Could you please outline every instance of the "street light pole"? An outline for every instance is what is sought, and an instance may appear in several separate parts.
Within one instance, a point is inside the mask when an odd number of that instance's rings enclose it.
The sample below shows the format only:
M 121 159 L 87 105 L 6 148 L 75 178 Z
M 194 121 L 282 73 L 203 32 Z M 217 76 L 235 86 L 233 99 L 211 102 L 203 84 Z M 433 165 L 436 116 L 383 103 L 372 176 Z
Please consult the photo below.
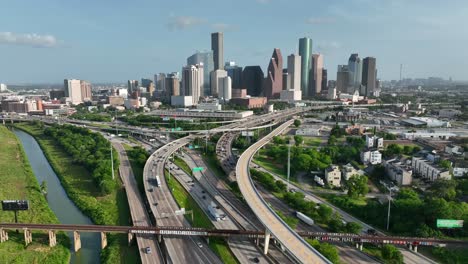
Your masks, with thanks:
M 389 189 L 388 205 L 388 211 L 387 220 L 387 224 L 386 228 L 388 232 L 389 229 L 390 217 L 391 199 L 391 188 L 388 188 L 387 186 L 388 191 Z
M 111 164 L 112 176 L 112 180 L 114 180 L 114 168 L 113 155 L 113 151 L 112 144 L 110 141 L 110 145 L 111 159 Z
M 291 143 L 289 140 L 288 147 L 288 160 L 287 169 L 288 167 L 287 176 L 287 190 L 289 193 L 290 187 L 290 155 Z

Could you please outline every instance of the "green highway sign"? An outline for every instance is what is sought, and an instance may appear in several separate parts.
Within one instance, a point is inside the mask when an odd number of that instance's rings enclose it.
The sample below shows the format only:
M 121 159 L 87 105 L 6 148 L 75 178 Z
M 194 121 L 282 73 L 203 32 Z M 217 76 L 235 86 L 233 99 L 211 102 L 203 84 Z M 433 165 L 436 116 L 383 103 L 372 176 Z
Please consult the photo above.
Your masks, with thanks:
M 189 149 L 193 149 L 193 145 L 189 145 Z
M 196 149 L 200 147 L 197 145 L 194 146 L 195 150 Z
M 179 131 L 183 130 L 182 129 L 181 127 L 178 127 L 174 130 Z
M 464 220 L 443 219 L 437 219 L 437 220 L 436 224 L 437 228 L 462 228 L 463 226 Z
M 191 170 L 194 171 L 192 172 L 203 171 L 204 168 L 202 167 L 196 167 Z

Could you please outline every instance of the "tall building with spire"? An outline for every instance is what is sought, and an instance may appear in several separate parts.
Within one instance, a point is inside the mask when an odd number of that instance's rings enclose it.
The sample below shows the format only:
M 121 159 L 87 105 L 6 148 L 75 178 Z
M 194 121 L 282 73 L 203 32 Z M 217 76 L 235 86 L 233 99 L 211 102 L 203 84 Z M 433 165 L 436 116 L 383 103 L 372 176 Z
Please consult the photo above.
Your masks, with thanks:
M 312 67 L 312 39 L 305 37 L 299 39 L 299 54 L 301 57 L 301 89 L 303 97 L 311 96 L 309 94 L 310 83 L 309 85 L 309 80 Z
M 309 94 L 310 95 L 315 96 L 319 96 L 321 92 L 322 88 L 323 59 L 323 55 L 321 54 L 313 54 L 312 65 L 312 75 L 311 73 L 312 80 L 308 80 L 311 82 L 311 86 L 312 88 Z
M 275 98 L 279 98 L 281 91 L 283 87 L 283 60 L 282 55 L 280 49 L 275 48 L 269 63 L 267 76 L 265 81 L 264 96 L 270 99 Z
M 223 41 L 224 37 L 222 32 L 211 33 L 211 47 L 213 52 L 214 66 L 214 70 L 223 70 L 224 68 L 224 46 Z

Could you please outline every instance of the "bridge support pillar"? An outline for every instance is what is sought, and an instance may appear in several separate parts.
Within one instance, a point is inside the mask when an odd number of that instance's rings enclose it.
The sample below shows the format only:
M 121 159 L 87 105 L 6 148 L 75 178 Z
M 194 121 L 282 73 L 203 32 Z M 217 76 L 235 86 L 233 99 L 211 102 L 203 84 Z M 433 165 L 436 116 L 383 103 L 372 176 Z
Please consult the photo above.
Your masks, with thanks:
M 162 241 L 162 235 L 158 235 L 158 242 L 161 243 Z
M 32 242 L 32 235 L 31 231 L 25 228 L 24 230 L 24 234 L 25 244 L 26 246 Z
M 269 244 L 271 235 L 271 232 L 268 230 L 266 230 L 265 233 L 264 251 L 264 255 L 267 255 L 268 253 Z
M 2 228 L 0 230 L 0 243 L 6 242 L 8 239 L 8 235 L 7 231 Z
M 81 249 L 81 240 L 80 235 L 77 231 L 73 231 L 74 241 L 74 251 L 77 252 Z
M 363 243 L 360 243 L 359 246 L 359 250 L 362 251 L 363 249 Z
M 417 245 L 413 245 L 413 251 L 417 253 L 418 251 L 418 246 Z
M 133 236 L 133 235 L 130 231 L 128 234 L 128 244 L 129 246 L 132 244 Z
M 52 247 L 56 246 L 57 242 L 56 241 L 56 235 L 55 231 L 51 230 L 48 231 L 49 241 L 49 246 Z
M 100 235 L 101 233 L 101 249 L 104 249 L 107 245 L 107 236 L 105 232 L 101 232 Z

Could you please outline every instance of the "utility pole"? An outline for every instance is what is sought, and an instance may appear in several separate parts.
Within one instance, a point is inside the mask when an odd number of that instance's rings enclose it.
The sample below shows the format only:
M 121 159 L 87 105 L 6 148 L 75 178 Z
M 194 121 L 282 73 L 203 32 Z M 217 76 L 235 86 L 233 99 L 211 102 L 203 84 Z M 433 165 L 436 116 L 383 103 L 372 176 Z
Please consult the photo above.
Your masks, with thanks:
M 388 211 L 387 220 L 387 224 L 386 228 L 388 232 L 389 229 L 390 217 L 391 199 L 391 188 L 389 188 L 386 186 L 389 191 L 388 204 Z
M 112 180 L 114 180 L 114 169 L 113 154 L 113 149 L 112 144 L 110 141 L 110 145 L 111 159 L 111 164 L 112 176 Z
M 288 167 L 287 176 L 287 190 L 289 193 L 290 187 L 290 156 L 291 144 L 291 140 L 289 140 L 288 145 L 288 160 L 287 169 Z

